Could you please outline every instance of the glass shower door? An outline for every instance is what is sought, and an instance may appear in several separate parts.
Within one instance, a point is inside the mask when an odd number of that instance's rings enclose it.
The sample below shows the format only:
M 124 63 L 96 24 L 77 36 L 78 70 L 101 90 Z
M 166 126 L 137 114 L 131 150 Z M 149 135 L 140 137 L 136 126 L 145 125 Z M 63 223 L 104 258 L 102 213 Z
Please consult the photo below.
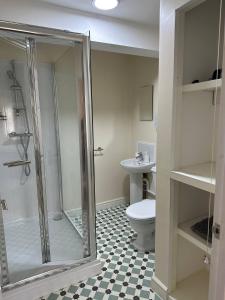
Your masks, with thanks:
M 43 270 L 43 247 L 40 236 L 39 207 L 36 170 L 36 159 L 34 149 L 34 128 L 31 115 L 32 106 L 30 93 L 31 89 L 27 66 L 27 41 L 23 38 L 16 40 L 3 35 L 0 39 L 0 120 L 1 124 L 0 129 L 0 180 L 1 184 L 0 191 L 1 205 L 0 205 L 1 239 L 1 253 L 2 285 L 11 284 L 39 273 Z
M 23 284 L 28 281 L 43 273 L 53 274 L 73 268 L 82 263 L 96 258 L 94 189 L 92 123 L 90 92 L 89 61 L 89 48 L 88 38 L 78 34 L 68 35 L 64 32 L 45 29 L 38 35 L 39 28 L 35 28 L 31 31 L 25 31 L 22 25 L 18 33 L 14 26 L 11 33 L 7 29 L 11 26 L 7 23 L 5 32 L 1 25 L 0 44 L 0 181 L 0 231 L 1 247 L 0 252 L 2 285 L 4 289 L 14 288 L 15 283 Z
M 83 69 L 83 47 L 82 43 L 71 41 L 67 41 L 36 38 L 37 62 L 37 73 L 39 93 L 43 141 L 47 200 L 50 244 L 51 256 L 51 263 L 73 263 L 89 256 L 88 235 L 88 218 L 83 222 L 86 214 L 88 217 L 88 207 L 86 208 L 88 198 L 83 192 L 82 168 L 84 168 L 84 146 L 82 139 L 85 128 L 82 128 L 82 117 L 84 120 L 84 112 L 82 106 L 82 102 L 84 98 Z

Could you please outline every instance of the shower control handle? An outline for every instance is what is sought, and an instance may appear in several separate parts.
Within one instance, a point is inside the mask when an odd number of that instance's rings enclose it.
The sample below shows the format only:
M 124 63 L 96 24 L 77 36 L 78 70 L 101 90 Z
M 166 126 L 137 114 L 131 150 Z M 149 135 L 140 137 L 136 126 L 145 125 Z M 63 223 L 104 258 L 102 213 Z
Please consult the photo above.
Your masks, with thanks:
M 7 205 L 6 200 L 2 200 L 4 199 L 0 200 L 0 205 L 2 210 L 8 210 L 8 209 Z
M 16 161 L 12 161 L 3 163 L 4 166 L 11 167 L 15 167 L 20 166 L 27 165 L 31 163 L 31 161 L 27 160 L 18 160 Z

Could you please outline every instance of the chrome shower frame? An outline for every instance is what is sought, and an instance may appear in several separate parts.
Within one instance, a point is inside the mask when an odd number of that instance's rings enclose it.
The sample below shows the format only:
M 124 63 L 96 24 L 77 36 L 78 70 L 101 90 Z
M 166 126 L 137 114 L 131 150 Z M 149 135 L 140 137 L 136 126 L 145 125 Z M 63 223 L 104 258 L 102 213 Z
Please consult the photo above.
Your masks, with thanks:
M 82 56 L 83 62 L 84 96 L 80 101 L 80 105 L 85 115 L 79 114 L 80 132 L 81 141 L 80 145 L 81 149 L 81 161 L 82 193 L 83 197 L 82 200 L 83 214 L 88 216 L 88 224 L 86 224 L 89 233 L 85 242 L 88 246 L 88 250 L 85 258 L 75 261 L 71 265 L 63 264 L 55 269 L 20 281 L 14 284 L 10 284 L 2 286 L 2 291 L 4 292 L 31 282 L 69 270 L 86 263 L 96 260 L 96 244 L 95 221 L 95 198 L 94 175 L 94 154 L 93 131 L 93 119 L 91 91 L 90 56 L 90 37 L 85 35 L 68 31 L 54 29 L 17 23 L 4 21 L 0 21 L 0 32 L 15 35 L 23 35 L 26 39 L 29 78 L 31 86 L 31 98 L 32 114 L 34 130 L 34 144 L 36 168 L 36 173 L 38 192 L 38 200 L 41 234 L 43 262 L 48 262 L 50 258 L 48 230 L 47 226 L 47 208 L 45 192 L 45 185 L 44 166 L 42 144 L 39 97 L 37 75 L 37 70 L 35 52 L 35 37 L 48 38 L 82 43 L 83 52 Z M 1 280 L 2 278 L 2 265 L 1 267 Z

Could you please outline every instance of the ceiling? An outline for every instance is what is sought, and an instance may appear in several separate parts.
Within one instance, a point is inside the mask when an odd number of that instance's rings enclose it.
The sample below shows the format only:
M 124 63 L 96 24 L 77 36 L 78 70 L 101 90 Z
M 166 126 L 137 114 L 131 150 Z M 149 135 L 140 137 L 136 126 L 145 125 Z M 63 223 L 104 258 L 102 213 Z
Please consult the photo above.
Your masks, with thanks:
M 156 26 L 158 25 L 159 21 L 159 10 L 160 0 L 120 0 L 120 3 L 118 7 L 112 10 L 108 11 L 101 11 L 95 8 L 92 4 L 92 0 L 40 0 L 44 2 L 64 7 L 82 11 L 95 14 L 112 17 L 117 18 L 128 21 Z

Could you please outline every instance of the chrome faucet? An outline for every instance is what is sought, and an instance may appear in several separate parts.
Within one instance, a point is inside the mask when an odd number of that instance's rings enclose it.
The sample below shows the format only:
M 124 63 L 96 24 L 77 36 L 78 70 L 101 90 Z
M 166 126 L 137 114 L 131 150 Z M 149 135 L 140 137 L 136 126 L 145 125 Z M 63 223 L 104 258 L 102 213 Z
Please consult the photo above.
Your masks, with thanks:
M 141 152 L 137 152 L 135 155 L 135 157 L 138 163 L 140 163 L 144 161 L 143 153 Z

